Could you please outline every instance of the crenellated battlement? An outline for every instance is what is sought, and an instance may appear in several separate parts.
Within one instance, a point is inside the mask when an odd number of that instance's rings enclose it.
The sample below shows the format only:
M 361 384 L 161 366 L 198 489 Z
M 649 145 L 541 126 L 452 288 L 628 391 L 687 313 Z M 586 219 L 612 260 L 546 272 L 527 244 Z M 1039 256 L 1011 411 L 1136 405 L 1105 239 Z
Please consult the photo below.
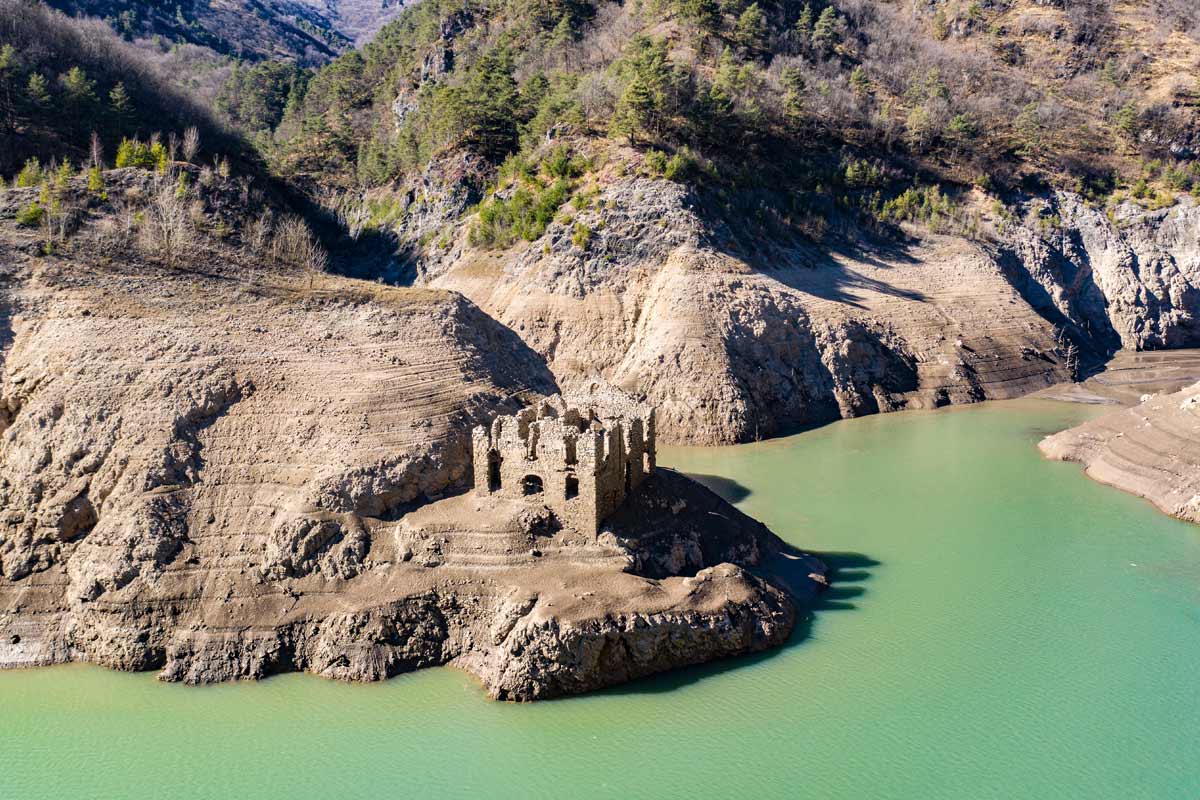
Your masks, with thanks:
M 556 394 L 512 415 L 498 417 L 488 426 L 477 426 L 472 434 L 475 491 L 480 494 L 535 501 L 552 509 L 563 524 L 594 535 L 605 518 L 619 507 L 627 495 L 652 473 L 655 467 L 654 410 L 611 388 L 594 386 L 590 393 L 576 403 Z

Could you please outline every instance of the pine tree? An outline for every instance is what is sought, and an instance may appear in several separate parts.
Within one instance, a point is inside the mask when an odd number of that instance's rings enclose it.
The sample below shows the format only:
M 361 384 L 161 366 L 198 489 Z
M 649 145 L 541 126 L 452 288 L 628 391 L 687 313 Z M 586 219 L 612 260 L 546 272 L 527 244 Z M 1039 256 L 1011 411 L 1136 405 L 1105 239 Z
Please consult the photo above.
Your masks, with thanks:
M 838 44 L 840 37 L 838 28 L 840 21 L 831 5 L 823 10 L 813 29 L 812 40 L 814 46 L 823 53 L 831 50 Z
M 627 76 L 627 82 L 620 98 L 610 127 L 615 134 L 627 136 L 631 142 L 635 141 L 639 132 L 645 131 L 657 136 L 667 109 L 668 96 L 672 83 L 672 72 L 665 41 L 639 36 L 630 43 L 626 56 L 618 66 L 623 76 Z
M 66 100 L 74 110 L 88 110 L 97 100 L 94 90 L 95 82 L 89 79 L 84 71 L 79 66 L 74 66 L 64 75 L 60 76 L 60 81 L 63 87 Z
M 631 143 L 636 143 L 638 135 L 650 122 L 654 114 L 656 105 L 653 93 L 639 75 L 635 74 L 626 87 L 619 100 L 610 126 L 613 133 L 626 136 Z
M 137 144 L 133 141 L 129 139 L 122 139 L 117 150 L 115 158 L 115 167 L 120 168 L 134 166 L 137 158 Z
M 806 43 L 811 40 L 814 20 L 814 16 L 811 4 L 806 3 L 803 8 L 796 24 L 795 29 L 801 40 Z
M 806 87 L 803 75 L 799 68 L 792 66 L 784 69 L 781 79 L 785 91 L 784 98 L 784 110 L 788 118 L 794 121 L 802 117 L 804 109 L 804 95 Z
M 1140 113 L 1135 102 L 1131 101 L 1119 108 L 1114 117 L 1114 124 L 1117 131 L 1126 139 L 1132 142 L 1136 142 L 1140 131 Z
M 718 32 L 721 26 L 721 8 L 716 0 L 680 0 L 680 10 L 683 16 L 694 24 L 704 34 L 712 35 Z
M 852 89 L 858 96 L 865 96 L 870 93 L 871 87 L 870 81 L 864 68 L 860 64 L 852 70 L 849 80 Z
M 110 91 L 108 96 L 109 106 L 118 128 L 122 128 L 131 116 L 133 109 L 132 102 L 122 82 L 118 82 Z
M 550 49 L 559 51 L 575 40 L 575 34 L 571 24 L 570 15 L 564 13 L 551 33 L 549 44 Z
M 767 28 L 765 16 L 756 1 L 744 10 L 735 24 L 733 39 L 747 54 L 754 55 L 762 51 L 765 47 L 767 35 Z
M 15 50 L 11 45 L 7 44 L 0 48 L 0 133 L 8 135 L 16 131 L 16 100 L 17 62 Z
M 26 87 L 26 95 L 30 103 L 35 107 L 41 109 L 47 108 L 50 104 L 51 100 L 47 79 L 39 73 L 34 72 L 30 77 Z

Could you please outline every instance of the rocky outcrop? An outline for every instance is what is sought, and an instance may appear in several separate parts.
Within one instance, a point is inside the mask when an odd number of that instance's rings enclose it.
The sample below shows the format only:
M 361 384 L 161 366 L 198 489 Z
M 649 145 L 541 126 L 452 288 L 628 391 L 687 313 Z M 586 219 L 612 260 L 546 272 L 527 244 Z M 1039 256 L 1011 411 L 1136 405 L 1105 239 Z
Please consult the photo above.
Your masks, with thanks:
M 530 700 L 585 691 L 680 667 L 762 650 L 782 644 L 794 628 L 795 607 L 783 592 L 729 563 L 701 571 L 679 582 L 675 589 L 688 597 L 687 607 L 656 612 L 613 615 L 580 623 L 564 623 L 556 618 L 532 619 L 512 634 L 479 665 L 464 659 L 483 674 L 490 693 L 498 699 Z
M 1177 392 L 1150 396 L 1133 408 L 1117 411 L 1044 439 L 1038 447 L 1049 457 L 1081 463 L 1090 477 L 1148 499 L 1164 512 L 1200 524 L 1200 382 Z
M 579 190 L 595 199 L 552 222 L 540 239 L 499 256 L 462 246 L 428 274 L 432 285 L 459 290 L 518 333 L 548 364 L 563 387 L 601 377 L 658 406 L 660 434 L 666 442 L 719 443 L 763 438 L 843 416 L 1019 395 L 1065 378 L 1066 368 L 1056 353 L 1056 328 L 1026 304 L 990 254 L 959 238 L 932 235 L 908 245 L 833 252 L 800 242 L 745 243 L 681 184 L 638 176 L 627 152 L 614 157 Z M 582 247 L 572 234 L 578 223 L 592 231 Z
M 1014 226 L 998 252 L 998 261 L 1029 305 L 1053 324 L 1067 328 L 1078 341 L 1098 351 L 1200 347 L 1200 208 L 1189 197 L 1166 209 L 1146 211 L 1130 201 L 1120 205 L 1110 215 L 1070 193 L 1057 192 L 1047 197 L 1026 201 L 1019 206 L 1026 224 Z
M 1098 360 L 1118 349 L 1195 346 L 1200 276 L 1200 208 L 1188 197 L 1169 209 L 1149 212 L 1127 202 L 1111 218 L 1068 192 L 1019 202 L 1012 220 L 993 220 L 990 237 L 977 241 L 915 229 L 905 243 L 828 238 L 823 248 L 781 237 L 750 242 L 683 185 L 639 175 L 639 158 L 625 150 L 600 156 L 606 165 L 578 190 L 588 201 L 560 214 L 541 238 L 503 253 L 482 252 L 459 242 L 425 265 L 425 281 L 462 292 L 518 333 L 548 364 L 563 387 L 600 376 L 657 405 L 663 441 L 703 444 L 754 440 L 840 417 L 1023 395 L 1069 378 L 1080 363 Z M 575 234 L 581 224 L 591 233 L 581 242 Z M 1073 346 L 1077 357 L 1069 364 L 1065 353 Z
M 639 500 L 659 510 L 660 531 L 614 525 L 599 537 L 572 530 L 538 504 L 479 501 L 464 493 L 471 471 L 468 431 L 558 389 L 544 362 L 515 335 L 458 294 L 439 290 L 390 288 L 240 261 L 244 254 L 220 245 L 203 245 L 203 271 L 142 263 L 135 254 L 111 263 L 82 247 L 48 258 L 0 221 L 2 242 L 14 244 L 0 268 L 0 668 L 82 660 L 126 670 L 157 670 L 164 679 L 202 683 L 302 670 L 337 679 L 372 680 L 431 665 L 454 664 L 474 672 L 494 697 L 525 700 L 582 691 L 666 669 L 776 645 L 789 635 L 805 594 L 750 574 L 784 544 L 692 482 L 668 475 Z

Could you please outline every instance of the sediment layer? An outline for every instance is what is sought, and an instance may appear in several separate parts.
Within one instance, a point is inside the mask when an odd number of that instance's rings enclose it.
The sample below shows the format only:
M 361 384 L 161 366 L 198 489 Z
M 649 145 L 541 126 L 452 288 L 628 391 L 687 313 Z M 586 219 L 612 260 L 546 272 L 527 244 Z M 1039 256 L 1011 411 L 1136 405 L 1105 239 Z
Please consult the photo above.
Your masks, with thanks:
M 1200 382 L 1177 392 L 1150 396 L 1135 407 L 1114 412 L 1044 439 L 1038 446 L 1048 457 L 1081 463 L 1092 478 L 1148 499 L 1164 512 L 1200 524 Z

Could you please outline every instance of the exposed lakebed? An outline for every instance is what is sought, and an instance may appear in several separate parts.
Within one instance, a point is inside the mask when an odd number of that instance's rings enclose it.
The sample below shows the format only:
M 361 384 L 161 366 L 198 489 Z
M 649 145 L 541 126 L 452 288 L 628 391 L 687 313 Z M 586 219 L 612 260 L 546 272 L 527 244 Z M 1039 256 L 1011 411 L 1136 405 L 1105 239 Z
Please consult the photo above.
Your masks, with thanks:
M 257 683 L 188 687 L 82 665 L 0 673 L 0 797 L 322 798 L 331 796 L 654 797 L 744 796 L 850 798 L 1193 798 L 1200 795 L 1200 528 L 1168 518 L 1143 501 L 1089 481 L 1076 465 L 1044 461 L 1034 445 L 1043 436 L 1102 413 L 1103 409 L 1045 401 L 1017 401 L 931 413 L 894 414 L 843 422 L 785 439 L 741 447 L 665 450 L 659 461 L 694 474 L 797 546 L 823 551 L 840 574 L 814 619 L 782 650 L 668 675 L 579 698 L 526 705 L 491 703 L 467 674 L 447 669 L 428 670 L 376 684 L 348 686 L 299 674 Z

